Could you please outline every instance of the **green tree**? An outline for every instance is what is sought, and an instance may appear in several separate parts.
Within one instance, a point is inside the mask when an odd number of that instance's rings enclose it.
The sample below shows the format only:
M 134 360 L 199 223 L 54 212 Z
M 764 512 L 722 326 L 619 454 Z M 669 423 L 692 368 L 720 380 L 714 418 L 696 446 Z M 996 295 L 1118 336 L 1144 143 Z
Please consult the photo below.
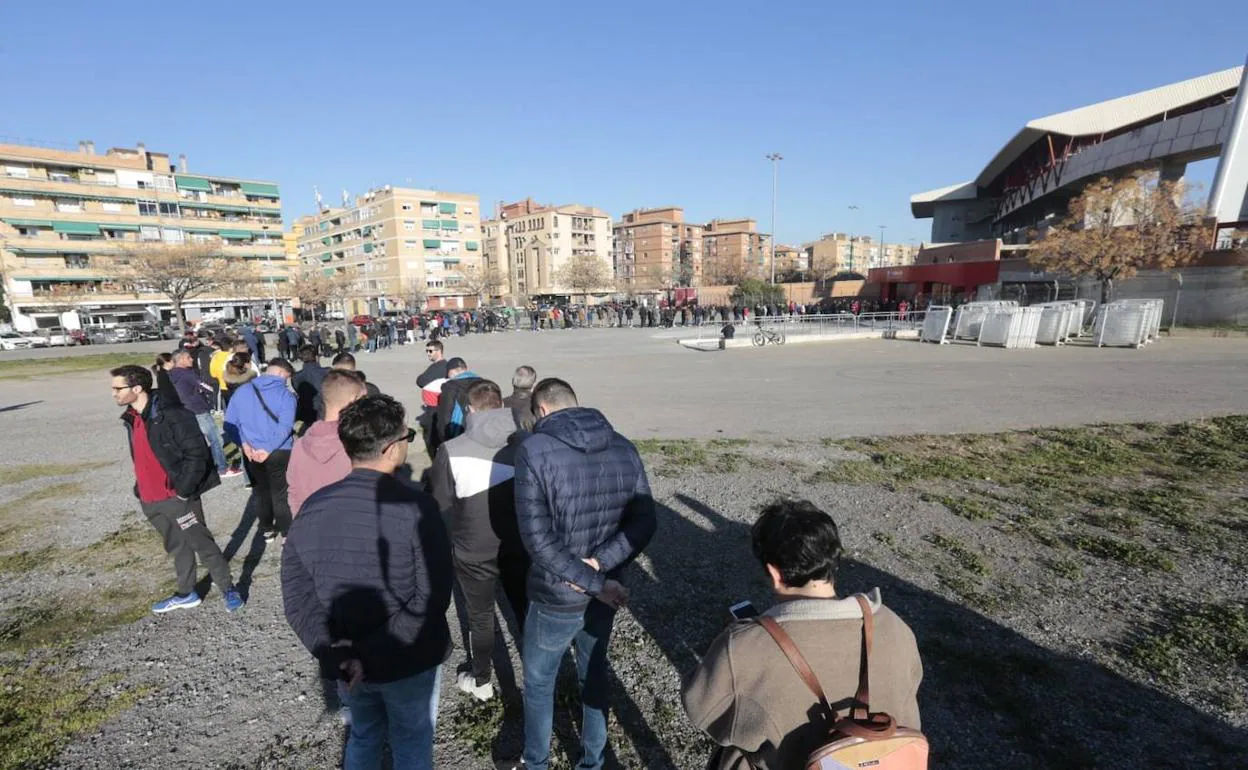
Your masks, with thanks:
M 731 294 L 731 298 L 734 304 L 753 306 L 757 304 L 781 304 L 785 302 L 784 287 L 758 279 L 745 279 L 739 283 Z

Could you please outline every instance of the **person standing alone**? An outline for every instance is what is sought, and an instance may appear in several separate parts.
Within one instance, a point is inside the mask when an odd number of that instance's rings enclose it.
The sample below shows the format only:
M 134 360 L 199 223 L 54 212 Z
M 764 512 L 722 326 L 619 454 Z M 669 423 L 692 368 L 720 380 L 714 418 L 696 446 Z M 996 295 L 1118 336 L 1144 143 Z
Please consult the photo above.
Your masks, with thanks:
M 201 499 L 204 493 L 220 484 L 208 446 L 192 414 L 176 404 L 166 404 L 152 391 L 153 379 L 149 371 L 140 366 L 128 365 L 110 370 L 112 393 L 115 404 L 127 407 L 121 418 L 126 427 L 135 475 L 134 492 L 147 519 L 162 537 L 165 551 L 173 557 L 177 580 L 177 593 L 153 604 L 151 610 L 157 614 L 196 607 L 203 601 L 197 591 L 197 558 L 207 567 L 214 582 L 223 593 L 226 610 L 232 613 L 242 608 L 245 603 L 234 586 L 227 562 L 205 523 Z
M 574 643 L 583 710 L 581 758 L 577 768 L 599 770 L 603 765 L 606 745 L 609 692 L 607 652 L 616 610 L 627 603 L 628 592 L 618 580 L 621 570 L 647 546 L 657 527 L 656 511 L 643 465 L 635 446 L 615 430 L 598 410 L 579 406 L 574 390 L 564 381 L 550 377 L 537 384 L 531 399 L 539 418 L 532 434 L 520 445 L 515 458 L 515 499 L 520 537 L 532 561 L 527 584 L 530 606 L 524 626 L 523 669 L 525 739 L 522 768 L 545 770 L 549 764 L 556 676 L 565 652 Z

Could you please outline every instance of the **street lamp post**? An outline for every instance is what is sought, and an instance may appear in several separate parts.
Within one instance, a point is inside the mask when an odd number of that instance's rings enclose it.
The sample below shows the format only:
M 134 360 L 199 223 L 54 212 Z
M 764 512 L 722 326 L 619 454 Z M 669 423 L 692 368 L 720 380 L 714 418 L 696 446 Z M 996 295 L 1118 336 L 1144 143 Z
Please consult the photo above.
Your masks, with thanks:
M 880 242 L 878 248 L 879 249 L 878 254 L 877 267 L 885 266 L 884 247 L 884 232 L 887 226 L 882 224 L 879 225 L 880 233 Z
M 771 284 L 776 284 L 776 257 L 775 253 L 776 247 L 776 207 L 778 176 L 778 163 L 784 158 L 778 153 L 770 153 L 764 157 L 772 162 L 773 170 L 773 178 L 771 208 L 771 235 L 772 239 L 771 250 Z
M 854 268 L 854 237 L 852 231 L 852 213 L 851 215 L 851 225 L 849 235 L 849 258 L 848 269 L 851 273 Z M 847 207 L 852 212 L 858 210 L 860 206 L 852 204 Z

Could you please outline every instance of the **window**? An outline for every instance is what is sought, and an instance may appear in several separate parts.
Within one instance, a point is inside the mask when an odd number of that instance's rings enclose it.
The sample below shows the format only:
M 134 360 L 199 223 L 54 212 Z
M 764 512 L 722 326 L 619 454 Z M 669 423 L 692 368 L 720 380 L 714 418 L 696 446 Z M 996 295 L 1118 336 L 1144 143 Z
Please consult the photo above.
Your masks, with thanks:
M 13 197 L 11 203 L 15 206 L 33 207 L 36 201 L 32 198 L 24 197 Z
M 177 244 L 183 243 L 184 239 L 183 231 L 179 229 L 162 228 L 161 233 L 161 239 L 166 243 Z
M 168 175 L 157 175 L 155 178 L 155 185 L 157 189 L 166 190 L 173 190 L 175 189 L 173 177 Z
M 404 230 L 410 232 L 416 230 L 416 224 L 414 220 L 404 220 Z
M 89 267 L 89 257 L 86 255 L 64 255 L 65 268 L 81 269 Z
M 27 167 L 13 166 L 5 166 L 5 175 L 10 177 L 21 178 L 29 178 L 29 170 Z
M 139 215 L 144 216 L 157 216 L 158 212 L 158 208 L 156 202 L 152 201 L 145 201 L 141 200 L 137 202 Z
M 66 183 L 77 181 L 69 174 L 62 171 L 48 171 L 48 177 L 50 181 Z
M 160 241 L 160 229 L 153 226 L 140 226 L 140 240 L 145 241 Z
M 413 248 L 413 249 L 418 247 L 418 241 L 414 239 L 405 239 L 404 242 L 404 247 L 407 248 Z
M 20 235 L 24 237 L 37 237 L 40 233 L 39 229 L 35 227 L 19 227 L 18 230 Z
M 102 207 L 105 212 L 119 213 L 123 210 L 121 204 L 116 202 L 103 202 Z
M 57 199 L 55 204 L 57 212 L 78 213 L 83 211 L 81 200 L 75 199 Z
M 189 236 L 190 241 L 196 243 L 206 243 L 216 240 L 216 236 L 208 233 L 190 233 Z
M 176 203 L 167 203 L 161 202 L 159 205 L 159 211 L 162 216 L 173 216 L 175 217 L 180 216 L 179 209 L 179 205 Z
M 436 203 L 426 203 L 422 202 L 421 207 L 421 213 L 425 216 L 437 216 L 438 212 L 438 208 Z
M 413 208 L 412 204 L 408 203 L 403 203 L 401 207 L 403 211 L 411 211 L 414 209 Z
M 473 214 L 473 210 L 470 208 L 466 208 L 462 211 L 466 216 L 471 215 Z

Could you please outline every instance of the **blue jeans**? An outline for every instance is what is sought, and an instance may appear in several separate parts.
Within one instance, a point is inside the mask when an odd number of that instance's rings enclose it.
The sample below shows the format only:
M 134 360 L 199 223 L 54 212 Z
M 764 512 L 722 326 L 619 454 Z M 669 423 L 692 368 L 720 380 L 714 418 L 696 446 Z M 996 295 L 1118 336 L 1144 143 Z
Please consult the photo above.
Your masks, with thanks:
M 351 723 L 344 761 L 344 770 L 373 770 L 381 768 L 383 747 L 388 732 L 394 768 L 433 770 L 433 743 L 438 707 L 441 666 L 407 678 L 387 683 L 360 682 L 348 695 L 345 703 L 350 709 Z
M 210 448 L 212 457 L 219 473 L 224 473 L 228 468 L 219 432 L 214 418 L 210 411 L 196 415 L 197 423 Z
M 523 665 L 525 742 L 523 756 L 529 770 L 547 770 L 553 724 L 554 693 L 561 660 L 571 644 L 575 642 L 577 672 L 583 707 L 582 738 L 582 757 L 576 767 L 580 770 L 598 770 L 602 767 L 607 740 L 607 716 L 609 693 L 607 650 L 615 612 L 600 601 L 592 600 L 583 612 L 570 612 L 541 604 L 531 604 L 524 625 Z

